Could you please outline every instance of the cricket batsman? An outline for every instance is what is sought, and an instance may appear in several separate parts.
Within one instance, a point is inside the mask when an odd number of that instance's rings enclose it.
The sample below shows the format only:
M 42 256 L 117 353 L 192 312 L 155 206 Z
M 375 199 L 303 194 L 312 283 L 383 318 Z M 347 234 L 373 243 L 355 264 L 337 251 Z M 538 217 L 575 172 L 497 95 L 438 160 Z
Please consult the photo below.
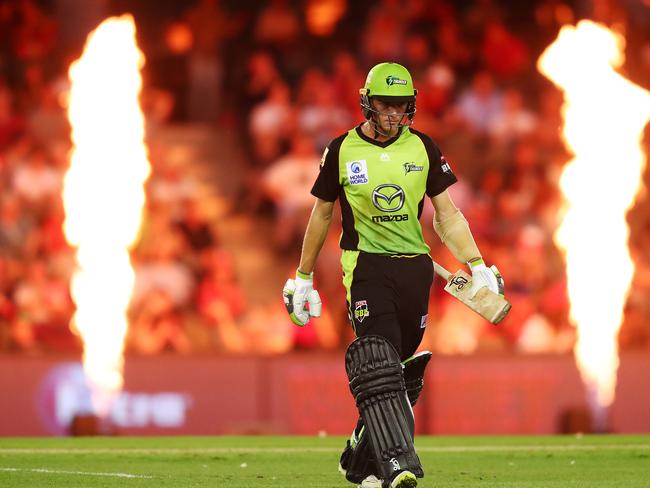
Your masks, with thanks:
M 339 200 L 342 214 L 341 261 L 349 315 L 356 337 L 345 353 L 345 364 L 349 385 L 359 411 L 359 420 L 341 456 L 339 468 L 349 481 L 362 488 L 414 488 L 424 472 L 414 446 L 414 417 L 412 408 L 423 386 L 424 369 L 432 353 L 414 355 L 422 339 L 427 323 L 429 294 L 433 279 L 433 265 L 419 220 L 426 195 L 435 208 L 434 229 L 442 241 L 459 261 L 468 264 L 472 274 L 472 294 L 484 287 L 499 294 L 500 276 L 485 265 L 465 217 L 454 204 L 447 190 L 457 179 L 441 152 L 431 138 L 411 127 L 416 113 L 416 91 L 409 71 L 398 63 L 377 64 L 369 71 L 364 87 L 360 89 L 360 103 L 365 122 L 331 141 L 323 155 L 319 174 L 311 192 L 316 199 L 304 237 L 301 259 L 295 277 L 287 281 L 283 290 L 283 298 L 292 321 L 300 327 L 321 313 L 321 303 L 318 293 L 313 287 L 313 270 L 330 225 L 335 201 Z

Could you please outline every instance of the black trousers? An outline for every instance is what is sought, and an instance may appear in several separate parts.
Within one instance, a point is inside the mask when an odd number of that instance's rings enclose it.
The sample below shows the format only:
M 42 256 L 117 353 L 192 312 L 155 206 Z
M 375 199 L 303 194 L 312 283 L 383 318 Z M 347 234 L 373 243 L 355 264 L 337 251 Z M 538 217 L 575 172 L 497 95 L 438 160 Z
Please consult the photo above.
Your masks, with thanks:
M 395 348 L 403 361 L 413 355 L 421 342 L 427 323 L 429 294 L 433 279 L 433 265 L 429 255 L 401 256 L 380 255 L 360 252 L 356 259 L 344 259 L 344 280 L 348 294 L 348 308 L 351 322 L 357 336 L 378 335 L 385 337 Z M 351 447 L 349 441 L 341 456 L 341 465 L 347 472 L 346 476 L 349 481 L 359 483 L 367 476 L 378 472 L 368 436 L 364 435 L 355 449 Z M 357 437 L 362 429 L 363 423 L 359 417 L 355 430 Z
M 351 273 L 351 282 L 348 292 L 348 308 L 356 336 L 375 335 L 383 336 L 393 345 L 400 355 L 401 360 L 405 360 L 414 354 L 422 339 L 427 322 L 429 294 L 433 279 L 433 269 L 431 257 L 427 255 L 404 256 L 400 257 L 360 252 L 354 268 L 346 271 Z

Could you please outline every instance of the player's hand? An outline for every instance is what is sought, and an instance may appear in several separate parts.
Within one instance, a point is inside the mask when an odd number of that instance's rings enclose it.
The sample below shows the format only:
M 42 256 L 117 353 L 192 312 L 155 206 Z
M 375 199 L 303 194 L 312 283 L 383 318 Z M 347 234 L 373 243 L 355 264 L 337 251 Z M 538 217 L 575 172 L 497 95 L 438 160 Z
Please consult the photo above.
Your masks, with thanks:
M 470 267 L 472 274 L 472 284 L 469 297 L 473 299 L 476 294 L 481 288 L 486 287 L 491 291 L 502 296 L 504 295 L 504 281 L 496 266 L 487 267 L 482 259 L 470 262 Z
M 305 326 L 309 321 L 310 317 L 320 317 L 322 305 L 320 297 L 317 291 L 313 289 L 313 281 L 312 274 L 307 275 L 298 271 L 295 279 L 288 279 L 283 288 L 283 298 L 285 306 L 293 323 L 298 326 Z

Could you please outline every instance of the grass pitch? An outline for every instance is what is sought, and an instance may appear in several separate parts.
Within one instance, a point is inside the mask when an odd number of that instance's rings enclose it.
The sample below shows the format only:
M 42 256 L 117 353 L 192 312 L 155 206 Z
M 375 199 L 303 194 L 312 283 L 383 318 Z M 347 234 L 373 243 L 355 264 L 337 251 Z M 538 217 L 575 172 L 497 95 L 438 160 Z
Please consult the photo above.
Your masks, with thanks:
M 277 487 L 288 488 L 322 488 L 353 487 L 336 470 L 340 450 L 344 443 L 343 437 L 196 437 L 140 438 L 117 437 L 113 438 L 0 438 L 0 487 L 121 487 L 212 487 L 245 488 Z M 650 436 L 609 436 L 522 437 L 417 437 L 417 448 L 427 474 L 418 487 L 492 488 L 538 488 L 605 487 L 650 488 Z

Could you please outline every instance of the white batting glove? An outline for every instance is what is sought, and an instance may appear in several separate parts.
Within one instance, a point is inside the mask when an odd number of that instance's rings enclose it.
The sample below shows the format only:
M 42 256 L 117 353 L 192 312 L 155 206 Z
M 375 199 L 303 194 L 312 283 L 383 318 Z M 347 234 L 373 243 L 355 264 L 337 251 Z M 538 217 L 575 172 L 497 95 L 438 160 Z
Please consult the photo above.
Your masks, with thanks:
M 504 296 L 504 281 L 496 266 L 487 267 L 482 259 L 478 259 L 468 263 L 472 273 L 472 285 L 470 291 L 470 298 L 473 299 L 476 294 L 481 288 L 486 287 L 494 293 Z
M 297 270 L 295 279 L 288 279 L 283 288 L 283 298 L 285 306 L 293 323 L 298 326 L 302 327 L 309 322 L 310 317 L 320 317 L 322 306 L 320 297 L 317 291 L 313 289 L 313 273 L 307 275 Z

